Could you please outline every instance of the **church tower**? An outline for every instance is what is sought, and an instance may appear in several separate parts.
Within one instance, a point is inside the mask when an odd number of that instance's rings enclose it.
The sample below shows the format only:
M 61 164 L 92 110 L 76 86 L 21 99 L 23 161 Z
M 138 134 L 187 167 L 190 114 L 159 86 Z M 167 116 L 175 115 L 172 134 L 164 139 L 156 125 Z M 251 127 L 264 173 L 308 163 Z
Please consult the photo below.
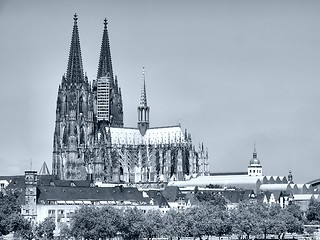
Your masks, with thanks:
M 149 115 L 150 109 L 147 103 L 145 73 L 143 68 L 143 85 L 139 104 L 137 109 L 138 113 L 137 128 L 124 128 L 122 96 L 117 77 L 113 72 L 108 32 L 108 23 L 105 18 L 96 79 L 89 83 L 83 69 L 78 26 L 78 18 L 75 13 L 68 63 L 66 74 L 63 75 L 58 90 L 53 148 L 53 156 L 52 173 L 62 180 L 89 180 L 114 183 L 125 182 L 151 182 L 168 181 L 169 179 L 182 180 L 196 174 L 208 174 L 208 156 L 205 152 L 203 147 L 197 152 L 192 144 L 191 136 L 183 133 L 180 125 L 150 128 L 149 123 Z
M 250 163 L 248 167 L 248 175 L 251 176 L 262 176 L 262 167 L 260 163 L 260 161 L 257 157 L 257 153 L 256 148 L 254 145 L 253 157 L 250 161 Z
M 138 108 L 138 128 L 142 136 L 144 136 L 146 132 L 149 127 L 149 113 L 150 109 L 147 104 L 146 88 L 145 81 L 145 72 L 143 67 L 143 86 L 141 91 L 141 95 L 140 102 Z
M 108 23 L 106 19 L 104 21 L 104 27 L 101 47 L 98 68 L 97 75 L 97 79 L 93 81 L 93 92 L 94 92 L 97 109 L 97 121 L 106 121 L 109 126 L 113 127 L 123 127 L 123 106 L 122 101 L 121 90 L 118 86 L 117 76 L 113 76 L 113 72 L 109 39 L 107 25 Z
M 54 137 L 53 150 L 53 174 L 58 176 L 59 179 L 87 179 L 87 170 L 85 167 L 84 153 L 86 152 L 86 147 L 92 145 L 94 133 L 93 110 L 93 96 L 90 85 L 86 76 L 84 76 L 79 36 L 78 24 L 77 23 L 78 18 L 76 14 L 74 16 L 74 22 L 67 69 L 66 75 L 63 75 L 61 84 L 59 86 L 58 91 Z

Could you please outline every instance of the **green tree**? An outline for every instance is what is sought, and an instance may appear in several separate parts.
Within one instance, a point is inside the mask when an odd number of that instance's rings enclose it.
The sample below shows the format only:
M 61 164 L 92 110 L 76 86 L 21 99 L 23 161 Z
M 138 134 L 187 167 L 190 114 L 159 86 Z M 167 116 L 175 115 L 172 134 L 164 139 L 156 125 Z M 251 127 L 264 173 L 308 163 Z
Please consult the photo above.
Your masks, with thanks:
M 22 226 L 18 225 L 21 224 L 20 205 L 18 201 L 19 193 L 20 192 L 13 192 L 10 191 L 6 192 L 0 192 L 0 236 L 9 234 L 12 231 L 16 231 L 22 227 Z
M 86 206 L 81 208 L 76 211 L 75 212 L 72 218 L 70 227 L 71 235 L 78 239 L 84 238 L 85 239 L 99 239 L 99 234 L 98 234 L 96 226 L 100 224 L 97 220 L 100 216 L 99 215 L 100 213 L 98 209 L 94 207 L 90 207 Z
M 188 221 L 187 220 L 187 213 L 184 211 L 178 211 L 174 209 L 170 209 L 164 216 L 163 219 L 164 227 L 163 231 L 163 235 L 166 236 L 171 239 L 176 236 L 178 239 L 187 235 L 189 231 L 188 232 L 187 225 Z
M 38 237 L 46 239 L 53 239 L 54 237 L 55 223 L 53 219 L 51 218 L 45 218 L 44 221 L 39 224 L 36 228 L 36 233 Z
M 278 235 L 278 239 L 283 239 L 285 235 L 286 232 L 291 233 L 302 233 L 303 231 L 303 224 L 302 217 L 299 212 L 298 212 L 296 207 L 291 207 L 284 209 L 281 208 L 279 204 L 273 204 L 270 206 L 269 213 L 271 221 L 271 232 L 274 234 Z
M 35 228 L 31 222 L 32 221 L 26 220 L 28 219 L 21 218 L 21 221 L 19 225 L 20 226 L 19 229 L 15 230 L 15 231 L 18 235 L 24 239 L 30 240 L 34 239 L 36 235 L 35 232 Z
M 190 235 L 201 240 L 203 236 L 207 235 L 211 235 L 213 227 L 211 223 L 211 219 L 210 217 L 209 210 L 204 206 L 206 205 L 202 204 L 198 206 L 190 209 L 186 212 L 186 217 L 187 222 L 186 224 L 188 227 L 188 235 Z
M 125 209 L 122 215 L 122 218 L 120 227 L 120 231 L 122 235 L 125 240 L 134 240 L 139 239 L 139 238 L 142 234 L 144 232 L 145 220 L 144 214 L 142 210 L 140 210 L 135 207 L 136 208 L 129 208 Z
M 160 237 L 163 229 L 164 227 L 163 223 L 162 214 L 159 210 L 149 210 L 145 215 L 145 220 L 143 236 L 149 239 L 156 237 Z
M 319 202 L 313 197 L 312 197 L 309 204 L 308 209 L 306 213 L 306 217 L 307 221 L 311 224 L 319 224 L 320 222 L 320 202 Z
M 103 239 L 108 238 L 114 238 L 119 230 L 119 226 L 121 222 L 121 219 L 120 210 L 117 209 L 109 206 L 99 209 L 98 208 L 99 215 L 97 219 L 96 220 L 97 223 L 95 227 L 95 231 L 99 237 L 99 238 Z
M 260 220 L 259 216 L 256 211 L 257 206 L 258 202 L 254 202 L 248 201 L 249 202 L 244 202 L 240 203 L 238 207 L 232 210 L 231 214 L 232 228 L 232 232 L 237 235 L 238 235 L 239 239 L 241 238 L 243 234 L 245 235 L 248 240 L 250 236 L 259 234 L 261 232 L 258 224 Z
M 286 209 L 284 209 L 283 213 L 279 216 L 279 220 L 280 218 L 284 223 L 285 221 L 286 227 L 286 232 L 291 233 L 296 233 L 300 234 L 303 233 L 304 228 L 302 220 L 299 220 L 299 218 L 294 216 L 293 213 L 290 212 Z M 284 236 L 283 237 L 284 239 Z
M 212 207 L 214 208 L 209 208 L 211 213 L 210 213 L 209 217 L 210 216 L 211 223 L 213 227 L 213 235 L 218 236 L 220 238 L 219 239 L 224 235 L 230 234 L 232 230 L 232 224 L 230 216 L 230 213 L 225 209 L 223 209 L 219 207 Z
M 271 231 L 271 233 L 277 235 L 279 239 L 283 238 L 285 233 L 287 229 L 286 230 L 286 226 L 285 222 L 280 219 L 276 217 L 272 220 Z
M 301 221 L 302 221 L 306 220 L 304 219 L 304 215 L 302 211 L 301 210 L 301 206 L 299 204 L 292 202 L 294 203 L 289 204 L 285 209 L 290 213 L 297 219 Z
M 220 206 L 220 207 L 225 209 L 227 204 L 227 201 L 225 197 L 218 193 L 214 192 L 201 192 L 197 191 L 195 194 L 196 198 L 201 202 L 209 202 L 213 205 Z
M 71 230 L 69 226 L 67 226 L 69 225 L 63 222 L 61 222 L 59 223 L 60 235 L 60 239 L 68 239 L 72 237 Z

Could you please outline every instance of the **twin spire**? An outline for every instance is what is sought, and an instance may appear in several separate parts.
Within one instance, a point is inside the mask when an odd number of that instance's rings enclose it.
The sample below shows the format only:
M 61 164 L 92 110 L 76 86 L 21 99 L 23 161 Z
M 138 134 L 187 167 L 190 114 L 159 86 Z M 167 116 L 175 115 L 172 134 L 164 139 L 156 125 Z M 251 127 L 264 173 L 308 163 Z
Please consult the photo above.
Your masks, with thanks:
M 84 80 L 83 68 L 80 44 L 79 34 L 77 22 L 78 18 L 76 13 L 74 16 L 74 23 L 71 42 L 69 57 L 68 62 L 67 74 L 66 76 L 67 82 L 83 82 Z
M 108 74 L 113 81 L 113 73 L 112 64 L 110 47 L 108 34 L 107 23 L 108 25 L 107 19 L 104 19 L 104 29 L 103 34 L 101 47 L 100 54 L 98 70 L 97 75 L 97 79 L 99 79 L 101 77 L 108 76 Z
M 74 22 L 69 56 L 68 60 L 68 64 L 66 78 L 67 83 L 79 83 L 84 82 L 84 75 L 81 52 L 79 33 L 77 21 L 78 21 L 78 15 L 74 13 Z M 104 19 L 104 27 L 101 47 L 97 75 L 97 79 L 101 78 L 106 76 L 110 78 L 111 89 L 113 88 L 114 80 L 112 65 L 110 46 L 107 26 L 108 24 L 107 19 Z M 149 122 L 149 108 L 147 104 L 146 88 L 145 79 L 145 71 L 143 67 L 143 85 L 141 93 L 139 108 L 139 117 L 138 122 L 145 123 L 148 128 Z
M 78 15 L 74 13 L 74 22 L 70 50 L 68 61 L 67 74 L 66 76 L 67 82 L 84 82 L 84 74 L 82 60 L 80 44 L 79 32 L 77 23 Z M 108 23 L 106 18 L 104 21 L 104 28 L 99 61 L 97 76 L 97 80 L 101 77 L 109 75 L 113 81 L 113 75 L 110 46 L 108 34 L 107 25 Z

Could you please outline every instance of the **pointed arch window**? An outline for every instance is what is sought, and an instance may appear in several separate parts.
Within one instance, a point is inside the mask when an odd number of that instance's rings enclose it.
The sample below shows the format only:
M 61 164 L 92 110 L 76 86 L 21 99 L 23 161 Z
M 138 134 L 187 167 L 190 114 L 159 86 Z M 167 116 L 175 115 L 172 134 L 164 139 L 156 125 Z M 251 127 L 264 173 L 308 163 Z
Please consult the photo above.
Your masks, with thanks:
M 85 144 L 85 134 L 83 126 L 81 129 L 80 136 L 80 144 Z
M 79 113 L 83 113 L 83 96 L 81 96 L 79 100 Z
M 64 111 L 65 109 L 65 114 L 67 114 L 68 110 L 68 102 L 67 104 L 68 100 L 67 96 L 65 96 L 64 106 L 65 104 L 64 108 L 65 107 Z
M 65 127 L 63 134 L 63 144 L 66 145 L 68 144 L 68 135 L 67 130 Z

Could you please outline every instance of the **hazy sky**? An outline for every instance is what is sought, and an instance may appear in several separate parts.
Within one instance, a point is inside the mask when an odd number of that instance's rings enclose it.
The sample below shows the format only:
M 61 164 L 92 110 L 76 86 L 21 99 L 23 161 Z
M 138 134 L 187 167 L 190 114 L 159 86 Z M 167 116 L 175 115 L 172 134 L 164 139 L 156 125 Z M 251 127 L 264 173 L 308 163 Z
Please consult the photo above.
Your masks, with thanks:
M 142 66 L 146 68 L 146 80 L 151 126 L 172 125 L 179 123 L 190 131 L 196 146 L 202 141 L 209 150 L 211 172 L 228 171 L 245 171 L 252 156 L 253 144 L 257 145 L 258 155 L 266 175 L 286 175 L 292 170 L 295 182 L 303 183 L 320 177 L 319 167 L 320 155 L 320 1 L 254 1 L 194 1 L 149 1 L 104 1 L 66 1 L 0 0 L 0 102 L 1 106 L 0 125 L 0 175 L 12 175 L 23 174 L 33 161 L 33 169 L 39 170 L 45 160 L 51 170 L 52 148 L 57 92 L 62 76 L 66 71 L 73 24 L 73 14 L 77 12 L 84 69 L 91 81 L 96 74 L 103 28 L 103 19 L 107 17 L 114 72 L 118 77 L 123 97 L 125 126 L 136 126 L 138 105 L 142 83 Z

